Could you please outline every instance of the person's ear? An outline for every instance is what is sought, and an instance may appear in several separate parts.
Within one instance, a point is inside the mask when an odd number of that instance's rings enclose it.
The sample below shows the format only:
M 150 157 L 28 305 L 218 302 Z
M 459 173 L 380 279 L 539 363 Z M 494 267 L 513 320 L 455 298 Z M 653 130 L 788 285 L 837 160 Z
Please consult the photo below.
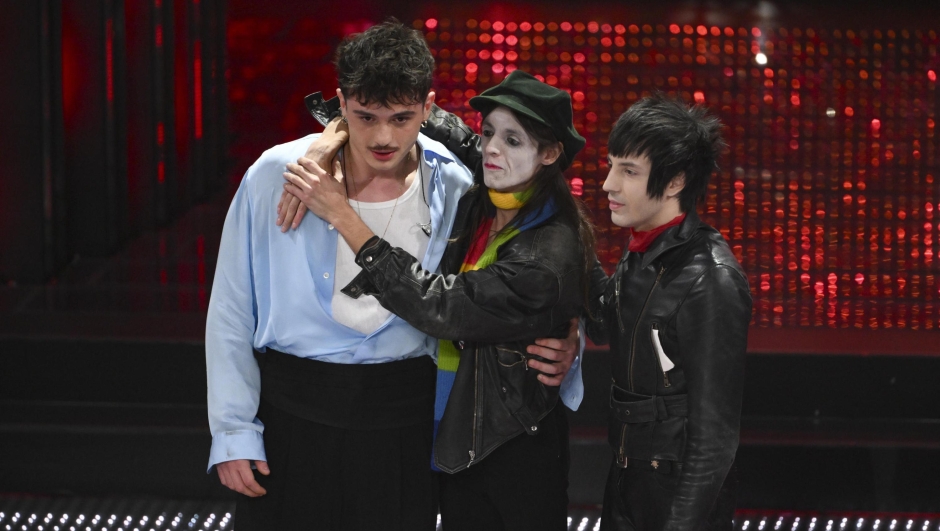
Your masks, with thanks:
M 336 88 L 336 93 L 339 100 L 340 106 L 344 120 L 346 119 L 347 109 L 346 101 L 342 92 L 340 88 Z
M 677 197 L 682 190 L 684 189 L 685 185 L 685 175 L 683 171 L 672 178 L 672 179 L 666 187 L 664 194 L 667 198 Z
M 557 142 L 556 144 L 549 146 L 543 150 L 541 163 L 547 166 L 552 164 L 556 161 L 563 151 L 563 146 L 561 142 Z
M 436 94 L 432 89 L 428 94 L 424 103 L 424 108 L 423 121 L 426 121 L 430 117 L 431 109 L 436 97 Z

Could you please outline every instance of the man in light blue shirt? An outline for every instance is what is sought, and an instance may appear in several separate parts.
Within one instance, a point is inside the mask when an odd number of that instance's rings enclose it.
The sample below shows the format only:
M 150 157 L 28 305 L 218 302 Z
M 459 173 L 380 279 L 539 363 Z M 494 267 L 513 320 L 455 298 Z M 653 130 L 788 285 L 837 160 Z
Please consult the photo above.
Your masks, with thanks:
M 433 363 L 437 342 L 375 304 L 351 305 L 339 291 L 358 271 L 349 262 L 349 250 L 334 228 L 315 216 L 307 216 L 295 230 L 283 235 L 274 221 L 286 164 L 304 156 L 315 134 L 267 150 L 247 172 L 230 207 L 223 232 L 207 322 L 206 341 L 209 419 L 213 439 L 208 468 L 216 467 L 222 483 L 240 493 L 236 515 L 239 529 L 434 529 L 434 480 L 429 471 L 435 371 Z M 437 271 L 453 222 L 458 200 L 472 183 L 471 172 L 440 144 L 417 133 L 435 98 L 430 88 L 434 62 L 421 34 L 389 21 L 343 41 L 337 53 L 340 92 L 345 98 L 347 119 L 356 121 L 341 159 L 349 198 L 373 230 L 420 257 L 426 270 Z

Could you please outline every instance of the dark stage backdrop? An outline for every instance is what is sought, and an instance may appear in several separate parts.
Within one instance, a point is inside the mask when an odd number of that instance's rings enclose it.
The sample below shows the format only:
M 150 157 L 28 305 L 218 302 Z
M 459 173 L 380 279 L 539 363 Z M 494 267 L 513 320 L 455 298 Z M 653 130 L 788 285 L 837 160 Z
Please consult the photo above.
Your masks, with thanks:
M 568 173 L 572 188 L 595 212 L 601 261 L 611 267 L 621 256 L 627 233 L 610 223 L 602 182 L 607 172 L 605 141 L 615 119 L 636 100 L 656 90 L 710 107 L 722 119 L 729 144 L 704 206 L 704 218 L 723 233 L 747 271 L 754 299 L 752 350 L 792 351 L 939 353 L 934 331 L 940 326 L 938 236 L 940 229 L 940 172 L 936 130 L 940 37 L 928 21 L 940 19 L 938 8 L 849 3 L 822 8 L 796 3 L 786 7 L 765 3 L 745 5 L 582 3 L 565 6 L 507 3 L 412 3 L 407 6 L 351 1 L 340 5 L 284 1 L 276 6 L 233 0 L 228 13 L 229 100 L 234 139 L 231 148 L 234 164 L 245 169 L 266 147 L 320 130 L 304 110 L 301 98 L 311 91 L 336 89 L 331 53 L 342 37 L 393 15 L 423 32 L 437 60 L 436 101 L 477 129 L 480 121 L 467 100 L 520 68 L 572 93 L 577 126 L 588 142 Z M 847 329 L 835 339 L 829 329 Z

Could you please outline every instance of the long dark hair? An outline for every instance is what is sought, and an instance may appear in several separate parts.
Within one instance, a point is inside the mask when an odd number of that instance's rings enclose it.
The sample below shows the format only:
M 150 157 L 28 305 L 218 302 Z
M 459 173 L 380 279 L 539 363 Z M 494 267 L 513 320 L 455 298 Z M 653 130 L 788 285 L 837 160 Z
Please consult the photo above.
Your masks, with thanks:
M 590 273 L 595 263 L 595 246 L 594 227 L 587 209 L 581 200 L 572 195 L 561 168 L 569 165 L 563 150 L 560 155 L 551 165 L 541 165 L 531 181 L 532 195 L 513 219 L 500 232 L 510 230 L 530 214 L 537 211 L 553 199 L 557 209 L 557 215 L 570 226 L 577 229 L 583 265 L 581 279 L 581 284 L 587 308 Z M 491 201 L 482 180 L 478 179 L 477 185 L 481 188 L 470 207 L 468 214 L 471 221 L 466 231 L 457 238 L 472 237 L 485 218 L 493 216 L 496 208 Z M 539 153 L 559 143 L 550 127 L 512 110 L 507 107 L 526 132 L 537 144 Z

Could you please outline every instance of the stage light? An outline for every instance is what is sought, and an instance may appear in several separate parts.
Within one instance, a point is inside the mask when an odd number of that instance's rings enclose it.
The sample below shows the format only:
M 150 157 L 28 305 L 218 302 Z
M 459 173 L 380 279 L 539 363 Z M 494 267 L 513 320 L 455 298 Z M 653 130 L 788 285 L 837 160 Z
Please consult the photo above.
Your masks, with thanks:
M 754 58 L 755 62 L 759 65 L 765 65 L 768 63 L 768 59 L 766 55 L 764 53 L 760 52 L 756 54 Z

